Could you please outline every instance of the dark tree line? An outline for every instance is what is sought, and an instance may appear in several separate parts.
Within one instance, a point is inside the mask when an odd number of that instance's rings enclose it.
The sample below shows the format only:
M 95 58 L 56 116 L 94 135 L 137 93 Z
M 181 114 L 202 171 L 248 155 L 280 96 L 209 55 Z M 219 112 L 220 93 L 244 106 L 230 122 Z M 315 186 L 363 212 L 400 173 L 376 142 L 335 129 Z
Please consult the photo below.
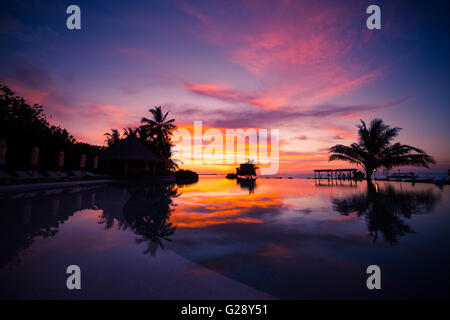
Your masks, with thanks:
M 31 168 L 32 149 L 39 147 L 39 159 L 37 168 L 44 170 L 52 170 L 57 169 L 59 152 L 64 151 L 64 170 L 80 170 L 81 154 L 86 155 L 86 169 L 92 169 L 94 157 L 99 156 L 104 147 L 78 142 L 66 129 L 50 124 L 47 116 L 44 112 L 44 107 L 36 104 L 32 105 L 28 104 L 25 99 L 17 95 L 7 86 L 0 84 L 0 144 L 6 144 L 6 165 L 7 170 L 27 169 Z M 175 119 L 167 119 L 169 112 L 164 113 L 159 105 L 149 110 L 151 117 L 147 118 L 142 118 L 140 127 L 134 128 L 124 128 L 122 135 L 118 129 L 111 129 L 110 133 L 105 134 L 107 145 L 111 146 L 126 137 L 133 136 L 146 146 L 164 162 L 158 171 L 163 174 L 176 171 L 178 167 L 172 158 L 172 150 L 173 145 L 171 140 L 172 134 L 176 127 L 173 123 Z
M 26 102 L 25 99 L 17 95 L 9 88 L 5 85 L 0 84 L 0 141 L 6 142 L 7 149 L 6 156 L 6 167 L 9 169 L 29 169 L 30 165 L 32 149 L 39 146 L 39 158 L 38 167 L 42 169 L 53 169 L 57 168 L 57 163 L 58 155 L 62 150 L 65 154 L 65 169 L 78 169 L 80 165 L 81 154 L 86 154 L 86 168 L 92 167 L 93 157 L 98 156 L 102 147 L 79 142 L 65 129 L 57 126 L 54 126 L 49 123 L 47 115 L 43 112 L 43 106 L 35 104 L 31 105 Z

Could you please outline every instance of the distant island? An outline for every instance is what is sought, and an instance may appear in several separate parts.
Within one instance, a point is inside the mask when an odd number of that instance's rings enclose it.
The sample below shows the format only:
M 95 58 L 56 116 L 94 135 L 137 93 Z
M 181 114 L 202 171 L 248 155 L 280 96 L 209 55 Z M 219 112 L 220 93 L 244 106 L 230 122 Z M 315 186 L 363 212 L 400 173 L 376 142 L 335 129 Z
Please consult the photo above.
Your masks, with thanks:
M 254 162 L 250 160 L 248 160 L 248 161 L 239 165 L 240 166 L 236 168 L 236 173 L 228 173 L 226 176 L 227 179 L 232 179 L 241 180 L 245 179 L 246 180 L 255 180 L 257 176 L 256 171 L 258 168 Z

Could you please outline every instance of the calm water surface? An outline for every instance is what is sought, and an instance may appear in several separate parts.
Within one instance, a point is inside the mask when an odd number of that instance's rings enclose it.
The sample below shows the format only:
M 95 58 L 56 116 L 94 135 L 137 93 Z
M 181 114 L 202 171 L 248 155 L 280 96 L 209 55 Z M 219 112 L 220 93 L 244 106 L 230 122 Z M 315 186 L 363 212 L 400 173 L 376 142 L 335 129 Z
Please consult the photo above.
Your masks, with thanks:
M 236 181 L 213 177 L 202 177 L 198 183 L 188 186 L 124 183 L 32 192 L 0 197 L 0 298 L 51 298 L 189 299 L 281 299 L 354 298 L 358 299 L 401 298 L 448 298 L 450 279 L 450 190 L 448 186 L 441 188 L 433 185 L 387 182 L 332 185 L 318 185 L 312 180 L 293 179 L 289 180 L 258 179 L 256 184 L 238 185 Z M 369 291 L 366 287 L 366 267 L 373 264 L 380 265 L 382 276 L 382 290 Z M 79 265 L 82 273 L 82 290 L 66 289 L 66 267 L 72 264 Z

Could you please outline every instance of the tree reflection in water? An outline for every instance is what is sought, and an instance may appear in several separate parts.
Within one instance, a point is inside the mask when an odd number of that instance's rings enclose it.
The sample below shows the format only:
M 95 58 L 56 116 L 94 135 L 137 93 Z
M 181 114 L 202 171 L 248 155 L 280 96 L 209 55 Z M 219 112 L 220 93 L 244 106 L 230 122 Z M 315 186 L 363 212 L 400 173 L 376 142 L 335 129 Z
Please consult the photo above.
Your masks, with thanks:
M 137 244 L 148 242 L 148 247 L 144 252 L 145 254 L 149 253 L 154 257 L 159 246 L 164 249 L 162 240 L 171 241 L 170 237 L 175 233 L 176 229 L 169 220 L 172 210 L 173 203 L 172 198 L 179 196 L 177 188 L 173 185 L 161 184 L 141 184 L 135 182 L 127 186 L 130 197 L 123 207 L 121 214 L 115 210 L 104 211 L 99 223 L 104 224 L 106 229 L 111 228 L 116 220 L 120 230 L 131 230 L 140 237 L 136 239 Z M 114 212 L 119 213 L 116 215 L 110 215 Z
M 239 185 L 242 190 L 248 190 L 249 194 L 254 194 L 254 191 L 256 187 L 256 179 L 242 179 L 242 178 L 236 180 L 238 185 Z
M 93 205 L 91 199 L 96 187 L 83 189 L 76 193 L 68 192 L 69 190 L 62 189 L 44 190 L 40 192 L 24 192 L 11 195 L 0 201 L 0 269 L 7 267 L 7 268 L 12 269 L 20 265 L 22 256 L 26 254 L 27 249 L 34 243 L 36 238 L 53 238 L 58 232 L 60 227 L 74 215 L 77 211 L 85 209 L 92 209 Z
M 388 243 L 393 244 L 397 243 L 397 237 L 410 233 L 416 233 L 402 218 L 410 219 L 412 214 L 419 214 L 431 212 L 439 200 L 439 196 L 433 193 L 431 189 L 425 190 L 405 190 L 396 188 L 388 184 L 382 188 L 368 180 L 366 193 L 360 192 L 349 197 L 339 198 L 334 198 L 332 201 L 334 210 L 346 216 L 352 213 L 356 213 L 359 216 L 365 215 L 368 229 L 372 237 L 374 243 L 378 238 L 378 233 L 381 232 L 384 238 Z

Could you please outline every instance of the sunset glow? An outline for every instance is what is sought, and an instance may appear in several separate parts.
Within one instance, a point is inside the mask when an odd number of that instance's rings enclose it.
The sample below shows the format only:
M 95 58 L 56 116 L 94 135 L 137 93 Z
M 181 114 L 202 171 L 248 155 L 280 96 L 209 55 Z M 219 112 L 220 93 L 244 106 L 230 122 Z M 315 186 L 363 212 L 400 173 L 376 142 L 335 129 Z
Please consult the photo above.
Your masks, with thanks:
M 64 26 L 65 4 L 37 7 L 11 3 L 7 16 L 1 18 L 1 41 L 7 46 L 2 46 L 0 66 L 0 81 L 32 103 L 42 104 L 52 123 L 66 128 L 80 141 L 104 145 L 104 132 L 138 125 L 151 106 L 162 105 L 176 121 L 178 128 L 192 129 L 195 121 L 202 121 L 204 128 L 280 129 L 280 175 L 309 174 L 315 168 L 351 168 L 349 164 L 328 161 L 328 148 L 336 143 L 349 144 L 355 140 L 359 119 L 383 118 L 388 125 L 402 127 L 400 142 L 423 148 L 438 161 L 432 171 L 446 171 L 450 163 L 448 127 L 449 69 L 448 61 L 440 59 L 449 53 L 448 41 L 433 16 L 440 13 L 417 9 L 413 13 L 406 3 L 380 2 L 384 9 L 382 30 L 368 30 L 365 26 L 367 1 L 284 1 L 282 6 L 273 1 L 197 1 L 176 0 L 159 2 L 116 3 L 112 5 L 102 2 L 78 1 L 83 10 L 83 28 L 78 32 L 70 32 Z M 235 165 L 185 163 L 181 167 L 203 173 L 222 173 L 233 172 Z

